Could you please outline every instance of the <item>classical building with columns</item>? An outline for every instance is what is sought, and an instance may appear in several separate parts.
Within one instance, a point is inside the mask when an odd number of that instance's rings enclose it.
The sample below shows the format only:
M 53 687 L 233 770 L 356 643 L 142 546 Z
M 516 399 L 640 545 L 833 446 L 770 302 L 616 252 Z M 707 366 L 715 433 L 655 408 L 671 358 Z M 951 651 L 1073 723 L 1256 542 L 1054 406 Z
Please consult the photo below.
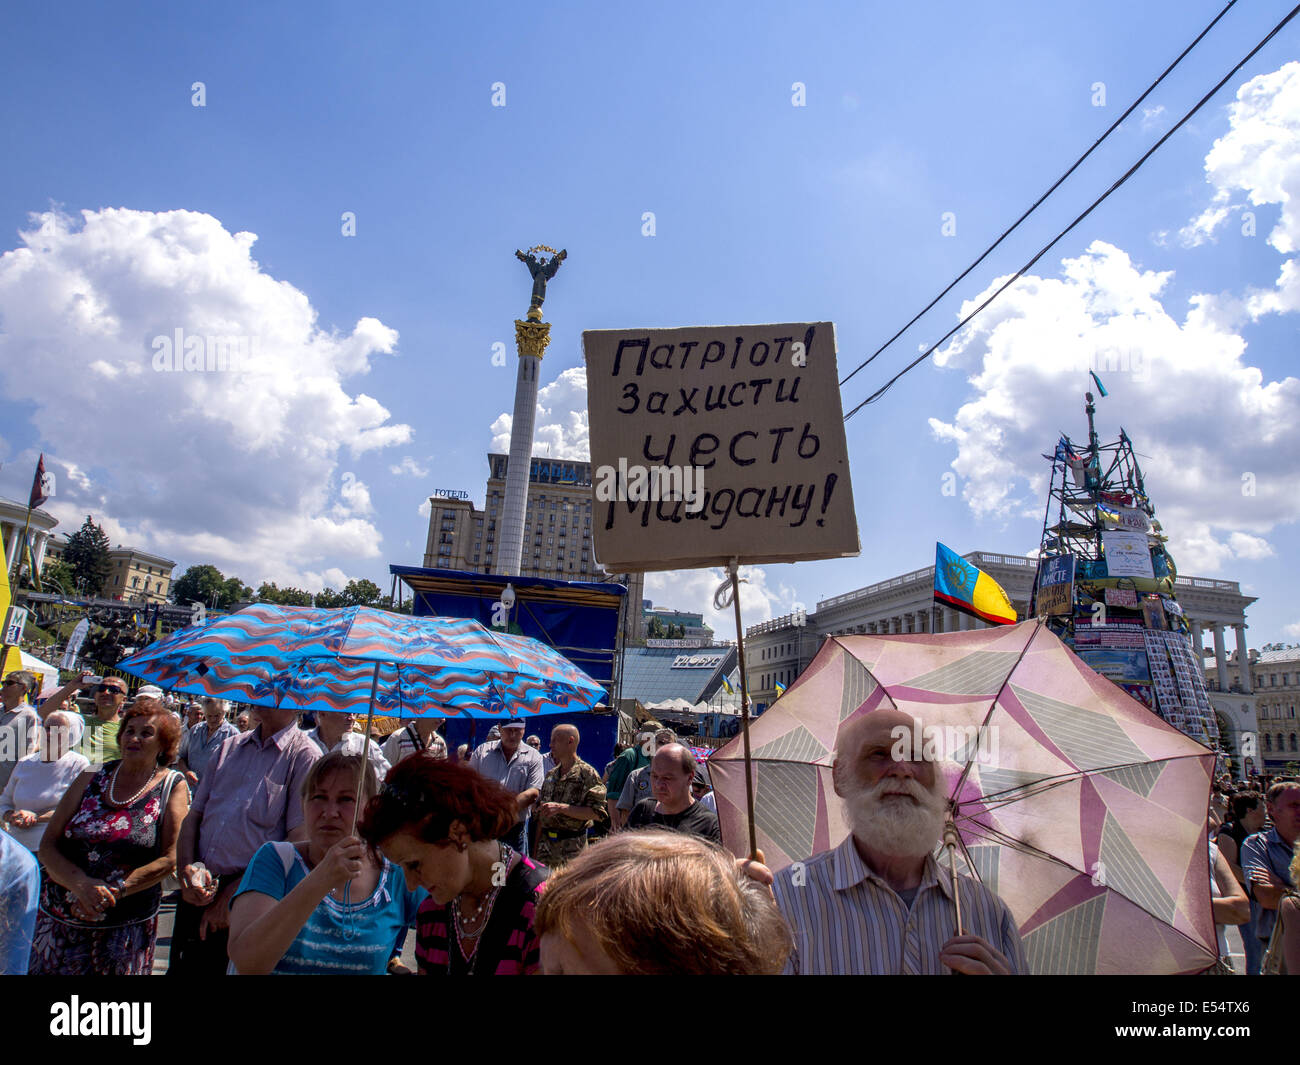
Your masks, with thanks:
M 1217 708 L 1221 700 L 1252 704 L 1258 732 L 1256 764 L 1271 772 L 1281 771 L 1289 763 L 1300 762 L 1300 721 L 1297 717 L 1297 706 L 1300 702 L 1300 649 L 1290 648 L 1281 650 L 1234 652 L 1226 658 L 1226 671 L 1221 673 L 1216 659 L 1207 657 L 1206 671 L 1211 697 Z
M 0 531 L 3 537 L 6 572 L 12 573 L 19 549 L 23 529 L 27 520 L 27 509 L 26 504 L 0 496 Z M 43 565 L 46 552 L 54 527 L 58 524 L 57 519 L 45 511 L 38 508 L 31 512 L 30 523 L 27 527 L 32 550 L 33 562 L 38 572 Z
M 751 627 L 746 632 L 747 683 L 754 705 L 771 703 L 776 697 L 776 684 L 789 685 L 809 663 L 825 637 L 834 635 L 945 632 L 988 627 L 984 622 L 933 602 L 934 569 L 932 565 L 824 600 L 802 618 L 797 612 Z M 1207 633 L 1213 638 L 1216 660 L 1226 665 L 1225 629 L 1233 627 L 1238 651 L 1246 657 L 1245 610 L 1256 599 L 1242 594 L 1236 581 L 1179 576 L 1174 594 L 1191 622 L 1193 649 L 1201 646 Z M 1005 590 L 1019 616 L 1026 617 L 1037 565 L 1036 558 L 978 551 L 962 556 L 994 579 Z M 1211 685 L 1210 698 L 1218 716 L 1220 729 L 1230 749 L 1241 753 L 1245 745 L 1256 740 L 1255 701 L 1251 691 L 1218 691 Z

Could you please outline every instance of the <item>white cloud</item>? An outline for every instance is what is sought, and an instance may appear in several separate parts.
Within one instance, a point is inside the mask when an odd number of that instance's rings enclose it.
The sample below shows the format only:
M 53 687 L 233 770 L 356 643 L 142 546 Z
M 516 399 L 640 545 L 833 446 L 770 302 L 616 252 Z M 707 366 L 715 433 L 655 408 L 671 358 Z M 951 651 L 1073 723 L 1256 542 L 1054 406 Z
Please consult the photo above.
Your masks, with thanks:
M 728 577 L 722 569 L 694 569 L 687 570 L 648 572 L 645 577 L 645 596 L 658 606 L 703 613 L 705 622 L 713 629 L 717 639 L 735 639 L 734 609 L 730 604 L 723 610 L 716 609 L 713 603 L 715 591 Z M 787 586 L 770 587 L 768 573 L 763 567 L 741 567 L 739 576 L 748 580 L 740 586 L 742 624 L 747 628 L 790 611 L 795 600 L 795 591 Z
M 1194 220 L 1179 230 L 1180 241 L 1184 247 L 1196 247 L 1213 238 L 1213 231 L 1230 215 L 1231 210 L 1228 206 L 1217 204 L 1207 208 Z
M 427 519 L 431 512 L 431 501 L 427 498 L 418 506 L 417 510 L 418 514 Z
M 339 493 L 341 498 L 333 511 L 340 516 L 354 515 L 368 515 L 374 512 L 369 493 L 368 487 L 351 472 L 343 472 Z
M 1274 556 L 1275 552 L 1271 544 L 1263 538 L 1236 531 L 1229 535 L 1228 544 L 1233 554 L 1236 558 L 1257 560 Z
M 1291 637 L 1300 637 L 1300 622 L 1289 624 L 1284 627 L 1284 634 Z
M 1141 124 L 1141 130 L 1148 131 L 1157 127 L 1161 127 L 1165 124 L 1162 120 L 1166 112 L 1165 105 L 1158 105 L 1153 108 L 1143 108 Z
M 1236 210 L 1242 210 L 1241 228 L 1256 224 L 1255 213 L 1247 220 L 1245 209 L 1280 204 L 1279 216 L 1266 242 L 1284 256 L 1300 251 L 1300 62 L 1292 61 L 1273 72 L 1254 77 L 1239 88 L 1236 99 L 1229 107 L 1229 131 L 1215 142 L 1205 159 L 1206 178 L 1215 189 L 1214 204 L 1182 231 L 1208 235 L 1229 216 L 1227 204 L 1237 198 Z M 1247 307 L 1252 316 L 1300 310 L 1300 265 L 1294 257 L 1283 263 L 1274 289 L 1251 293 Z
M 49 508 L 69 533 L 91 512 L 121 542 L 183 560 L 210 562 L 256 586 L 263 579 L 306 586 L 343 575 L 326 560 L 378 558 L 380 538 L 364 484 L 337 485 L 339 452 L 355 455 L 408 442 L 411 427 L 390 423 L 388 411 L 372 397 L 344 389 L 344 379 L 368 371 L 371 358 L 394 353 L 398 334 L 373 318 L 361 318 L 350 333 L 322 328 L 306 293 L 265 273 L 251 255 L 255 234 L 230 232 L 208 214 L 107 209 L 82 212 L 81 224 L 55 211 L 36 216 L 20 247 L 0 257 L 0 384 L 9 398 L 26 405 L 41 441 L 57 443 L 59 456 L 46 458 L 59 477 L 59 495 Z M 250 357 L 238 372 L 158 372 L 154 366 L 179 329 L 212 359 L 208 337 L 241 337 Z
M 556 380 L 540 388 L 538 393 L 533 448 L 533 455 L 582 460 L 589 460 L 589 444 L 586 373 L 584 367 L 572 367 L 562 372 Z M 491 425 L 491 451 L 509 454 L 512 414 L 502 413 Z
M 1197 302 L 1181 324 L 1168 313 L 1159 298 L 1171 274 L 1140 270 L 1120 248 L 1097 241 L 1080 257 L 1064 261 L 1061 279 L 1025 276 L 935 357 L 939 366 L 968 369 L 975 395 L 948 421 L 930 419 L 935 437 L 957 445 L 952 467 L 964 482 L 963 497 L 979 519 L 1041 516 L 1049 465 L 1037 456 L 1052 448 L 1061 430 L 1085 440 L 1081 393 L 1091 385 L 1086 371 L 1095 369 L 1112 394 L 1098 401 L 1098 428 L 1104 440 L 1114 439 L 1123 425 L 1135 444 L 1157 514 L 1171 537 L 1170 547 L 1182 573 L 1213 573 L 1232 558 L 1264 558 L 1272 549 L 1261 536 L 1279 525 L 1300 520 L 1300 471 L 1292 459 L 1300 448 L 1300 380 L 1265 381 L 1259 369 L 1245 362 L 1243 338 L 1225 330 Z M 987 291 L 963 306 L 962 315 L 985 298 Z
M 420 466 L 412 456 L 407 455 L 403 457 L 400 463 L 389 467 L 390 473 L 396 476 L 409 474 L 416 477 L 423 478 L 429 476 L 429 469 Z

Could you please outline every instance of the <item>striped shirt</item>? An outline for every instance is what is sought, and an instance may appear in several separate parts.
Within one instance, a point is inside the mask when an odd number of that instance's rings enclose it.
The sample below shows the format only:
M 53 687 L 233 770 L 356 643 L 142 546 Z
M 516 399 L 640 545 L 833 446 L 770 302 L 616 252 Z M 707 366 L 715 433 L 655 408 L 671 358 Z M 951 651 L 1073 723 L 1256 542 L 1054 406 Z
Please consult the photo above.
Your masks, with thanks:
M 473 955 L 466 961 L 452 930 L 452 907 L 438 904 L 428 897 L 418 910 L 416 956 L 418 971 L 423 975 L 537 975 L 540 971 L 540 944 L 534 929 L 535 906 L 545 886 L 546 868 L 522 857 L 511 869 L 493 905 L 492 911 Z
M 1258 937 L 1266 942 L 1271 938 L 1278 910 L 1263 908 L 1255 897 L 1251 879 L 1253 874 L 1261 871 L 1270 873 L 1288 887 L 1293 889 L 1297 886 L 1291 882 L 1289 869 L 1294 849 L 1279 834 L 1275 826 L 1269 830 L 1252 834 L 1243 842 L 1240 852 L 1240 862 L 1247 881 L 1247 889 L 1251 901 L 1252 913 L 1256 918 L 1256 930 Z
M 951 881 L 932 856 L 927 856 L 921 882 L 910 908 L 888 884 L 868 868 L 858 852 L 851 834 L 840 846 L 778 872 L 773 886 L 776 900 L 791 929 L 795 948 L 785 969 L 786 974 L 877 974 L 940 975 L 953 971 L 938 960 L 942 945 L 956 933 Z M 977 880 L 959 875 L 963 932 L 983 938 L 1007 958 L 1013 973 L 1027 972 L 1017 926 L 1004 902 Z
M 448 755 L 446 744 L 442 736 L 435 732 L 431 734 L 427 747 L 419 741 L 418 733 L 413 725 L 408 725 L 391 734 L 383 744 L 383 753 L 389 764 L 394 766 L 407 757 L 420 751 L 427 751 L 430 756 L 437 759 L 447 759 Z
M 207 764 L 188 816 L 198 819 L 197 857 L 217 876 L 243 871 L 264 842 L 283 840 L 303 822 L 301 787 L 312 764 L 320 757 L 320 750 L 294 722 L 264 741 L 261 726 L 226 740 Z

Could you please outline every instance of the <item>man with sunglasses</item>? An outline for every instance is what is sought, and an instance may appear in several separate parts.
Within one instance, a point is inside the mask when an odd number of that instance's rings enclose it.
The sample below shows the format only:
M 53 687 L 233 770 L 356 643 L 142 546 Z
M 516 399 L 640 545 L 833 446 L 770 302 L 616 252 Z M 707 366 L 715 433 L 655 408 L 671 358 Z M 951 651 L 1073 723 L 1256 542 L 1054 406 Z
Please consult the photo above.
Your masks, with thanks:
M 55 692 L 41 703 L 41 717 L 60 708 L 65 699 L 74 696 L 78 689 L 91 692 L 94 700 L 95 716 L 85 715 L 85 732 L 76 750 L 88 759 L 93 767 L 121 758 L 118 737 L 120 718 L 126 701 L 127 687 L 124 679 L 112 676 L 102 678 L 92 687 L 93 674 L 87 672 Z
M 26 701 L 36 689 L 36 677 L 28 671 L 18 670 L 7 675 L 0 690 L 0 790 L 6 785 L 18 761 L 35 752 L 39 734 L 40 720 L 36 712 Z

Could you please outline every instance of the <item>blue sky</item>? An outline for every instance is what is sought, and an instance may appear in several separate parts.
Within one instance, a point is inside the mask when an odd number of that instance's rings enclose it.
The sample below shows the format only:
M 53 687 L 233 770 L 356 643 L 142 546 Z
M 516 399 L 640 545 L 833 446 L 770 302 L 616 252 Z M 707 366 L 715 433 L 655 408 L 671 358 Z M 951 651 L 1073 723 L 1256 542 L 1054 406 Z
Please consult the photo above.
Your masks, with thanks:
M 10 53 L 0 75 L 0 123 L 9 162 L 0 177 L 0 494 L 24 499 L 39 451 L 60 477 L 54 511 L 66 532 L 90 512 L 120 541 L 243 577 L 313 587 L 366 576 L 386 587 L 388 563 L 420 563 L 427 524 L 418 509 L 432 488 L 467 489 L 481 505 L 488 449 L 507 427 L 515 373 L 490 358 L 527 306 L 530 281 L 513 250 L 542 242 L 570 252 L 545 304 L 552 327 L 539 436 L 557 453 L 585 448 L 580 336 L 585 328 L 833 320 L 842 375 L 893 333 L 1033 200 L 1221 8 L 1219 2 L 1060 5 L 726 4 L 611 10 L 609 5 L 246 5 L 8 5 Z M 959 550 L 1029 551 L 1039 543 L 1046 452 L 1060 429 L 1082 437 L 1084 375 L 1058 365 L 1069 344 L 1127 353 L 1098 415 L 1106 439 L 1123 423 L 1147 461 L 1148 485 L 1182 572 L 1235 579 L 1260 600 L 1250 612 L 1251 644 L 1300 637 L 1291 562 L 1298 546 L 1296 282 L 1283 276 L 1300 243 L 1297 28 L 1292 24 L 1124 186 L 934 364 L 921 367 L 847 424 L 863 555 L 857 559 L 762 567 L 744 601 L 747 623 L 928 564 L 936 538 Z M 843 391 L 847 409 L 954 324 L 960 308 L 1021 263 L 1103 189 L 1287 12 L 1287 3 L 1241 4 L 1028 225 Z M 151 372 L 150 338 L 176 329 L 258 335 L 268 362 L 258 376 L 195 380 Z M 716 577 L 703 571 L 650 578 L 659 604 L 700 611 Z M 792 106 L 793 83 L 804 83 L 807 106 Z M 344 212 L 355 212 L 356 236 L 342 235 Z M 958 474 L 957 495 L 941 492 L 947 471 Z M 1236 119 L 1229 105 L 1251 83 Z

